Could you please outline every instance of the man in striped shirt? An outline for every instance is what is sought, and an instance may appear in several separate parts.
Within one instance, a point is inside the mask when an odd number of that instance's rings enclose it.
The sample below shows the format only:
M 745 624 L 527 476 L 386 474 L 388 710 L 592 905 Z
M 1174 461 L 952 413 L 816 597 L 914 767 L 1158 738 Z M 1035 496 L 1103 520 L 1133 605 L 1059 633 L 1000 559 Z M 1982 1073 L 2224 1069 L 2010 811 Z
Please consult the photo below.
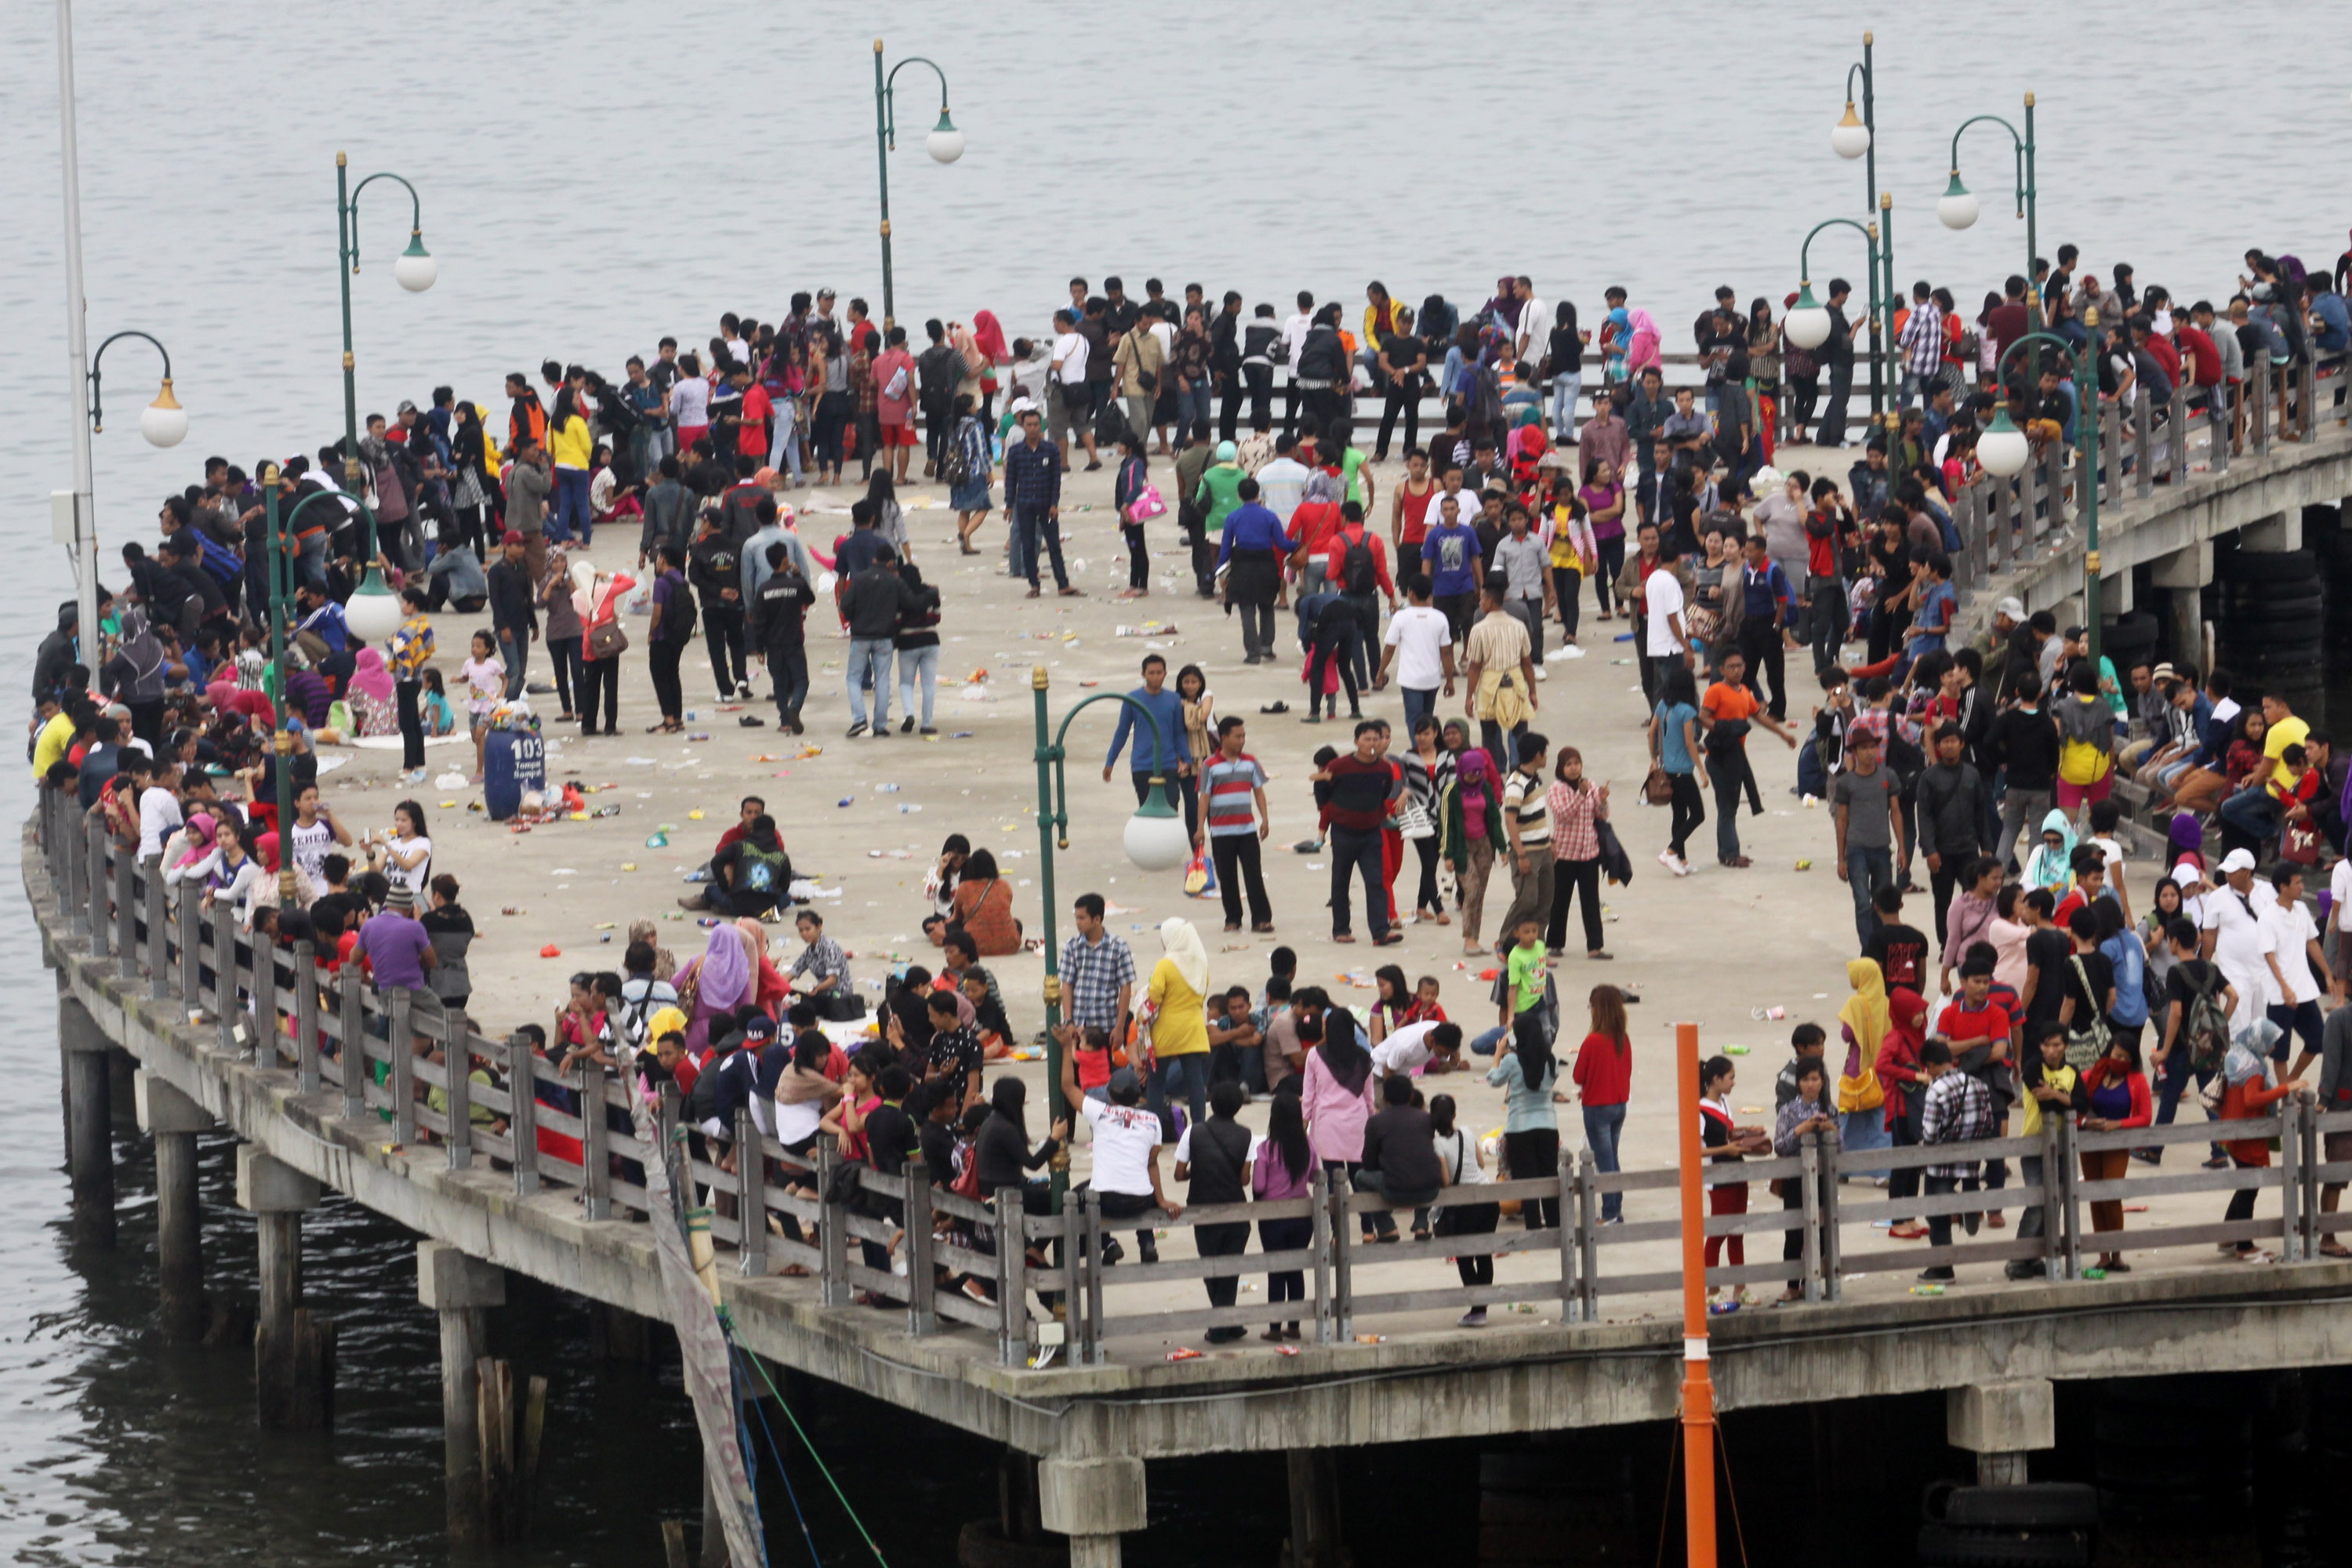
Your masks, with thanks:
M 1513 899 L 1498 926 L 1498 951 L 1507 952 L 1520 921 L 1533 918 L 1540 927 L 1549 921 L 1554 871 L 1548 810 L 1548 786 L 1543 775 L 1549 743 L 1544 734 L 1529 731 L 1517 737 L 1517 763 L 1502 787 L 1502 812 L 1512 860 Z
M 1241 930 L 1243 890 L 1241 879 L 1245 875 L 1252 930 L 1262 933 L 1273 931 L 1271 910 L 1261 866 L 1260 845 L 1270 834 L 1270 813 L 1264 790 L 1268 778 L 1255 759 L 1245 752 L 1245 725 L 1243 717 L 1229 714 L 1218 722 L 1218 752 L 1202 766 L 1200 774 L 1201 826 L 1195 836 L 1196 850 L 1205 843 L 1212 852 L 1225 915 L 1224 931 Z

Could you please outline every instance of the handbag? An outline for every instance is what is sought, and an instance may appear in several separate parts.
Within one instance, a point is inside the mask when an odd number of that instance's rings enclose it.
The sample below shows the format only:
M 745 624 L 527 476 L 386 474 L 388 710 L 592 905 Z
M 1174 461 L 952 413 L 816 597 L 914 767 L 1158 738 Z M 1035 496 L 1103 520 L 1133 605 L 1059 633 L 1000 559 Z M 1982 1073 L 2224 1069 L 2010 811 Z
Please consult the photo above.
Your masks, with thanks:
M 627 650 L 630 645 L 625 630 L 616 619 L 599 622 L 590 629 L 587 638 L 588 658 L 600 661 L 612 658 Z
M 2065 1036 L 2065 1064 L 2080 1072 L 2084 1070 L 2105 1055 L 2111 1037 L 2105 1017 L 2094 1000 L 2088 1027 L 2077 1030 L 2069 1030 Z M 2080 955 L 2070 957 L 2070 964 L 2085 998 L 2092 996 L 2092 988 Z
M 1165 516 L 1167 510 L 1163 498 L 1156 486 L 1146 482 L 1122 511 L 1123 519 L 1131 523 L 1140 523 Z
M 1643 786 L 1643 798 L 1648 805 L 1654 806 L 1669 805 L 1673 801 L 1673 790 L 1670 776 L 1661 763 L 1654 763 L 1650 767 Z
M 1426 808 L 1415 802 L 1408 801 L 1399 808 L 1395 817 L 1401 836 L 1408 840 L 1421 840 L 1434 837 L 1436 827 Z

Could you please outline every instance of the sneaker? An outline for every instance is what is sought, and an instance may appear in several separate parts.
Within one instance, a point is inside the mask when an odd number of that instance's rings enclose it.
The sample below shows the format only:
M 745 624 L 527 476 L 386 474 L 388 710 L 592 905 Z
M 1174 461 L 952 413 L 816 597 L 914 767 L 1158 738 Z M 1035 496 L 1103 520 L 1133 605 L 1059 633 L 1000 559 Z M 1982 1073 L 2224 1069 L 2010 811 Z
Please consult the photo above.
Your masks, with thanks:
M 1203 1335 L 1204 1342 L 1213 1344 L 1227 1343 L 1244 1338 L 1248 1331 L 1237 1324 L 1209 1329 Z
M 1101 1263 L 1105 1268 L 1117 1264 L 1125 1255 L 1124 1246 L 1115 1237 L 1106 1237 L 1102 1246 Z
M 1959 1216 L 1963 1227 L 1966 1233 L 1972 1237 L 1978 1234 L 1982 1216 L 1979 1213 L 1969 1212 Z
M 1155 1240 L 1139 1240 L 1139 1258 L 1141 1263 L 1148 1265 L 1159 1263 L 1160 1259 Z
M 864 721 L 859 721 L 853 723 L 846 731 L 848 738 L 856 738 L 866 733 L 868 729 L 867 723 Z
M 1487 1310 L 1482 1306 L 1470 1309 L 1457 1321 L 1457 1326 L 1467 1328 L 1478 1328 L 1487 1326 Z
M 1656 858 L 1660 863 L 1677 875 L 1684 874 L 1677 858 L 1670 849 L 1661 849 Z
M 915 727 L 915 719 L 911 714 L 903 718 L 899 730 L 900 733 L 911 732 Z
M 1927 1283 L 1950 1282 L 1955 1278 L 1953 1269 L 1946 1265 L 1924 1269 L 1916 1276 L 1918 1281 Z
M 1686 859 L 1677 858 L 1672 864 L 1671 868 L 1676 876 L 1686 878 L 1693 874 L 1693 868 Z
M 739 727 L 748 728 L 763 727 L 766 721 L 757 714 L 745 714 L 739 717 Z
M 1534 667 L 1534 672 L 1537 679 L 1540 682 L 1548 680 L 1548 674 L 1544 664 L 1537 663 Z

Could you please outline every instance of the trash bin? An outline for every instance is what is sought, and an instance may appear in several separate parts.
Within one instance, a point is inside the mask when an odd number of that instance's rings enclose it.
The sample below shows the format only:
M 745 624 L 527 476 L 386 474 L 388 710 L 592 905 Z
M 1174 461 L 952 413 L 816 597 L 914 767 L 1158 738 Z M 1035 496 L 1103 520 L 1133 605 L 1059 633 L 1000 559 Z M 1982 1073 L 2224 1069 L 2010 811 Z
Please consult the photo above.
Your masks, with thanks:
M 544 742 L 534 731 L 494 729 L 488 734 L 485 760 L 485 807 L 492 820 L 504 820 L 518 815 L 525 792 L 544 790 L 546 784 Z

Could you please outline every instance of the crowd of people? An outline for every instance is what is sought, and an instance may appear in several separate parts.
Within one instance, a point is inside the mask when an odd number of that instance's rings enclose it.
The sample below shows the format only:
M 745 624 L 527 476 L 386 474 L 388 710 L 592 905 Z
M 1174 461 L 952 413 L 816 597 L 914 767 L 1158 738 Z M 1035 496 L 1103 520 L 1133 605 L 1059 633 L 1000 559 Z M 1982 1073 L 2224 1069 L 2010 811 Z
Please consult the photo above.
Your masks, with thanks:
M 1850 1145 L 1949 1142 L 2062 1113 L 2095 1129 L 2169 1121 L 2188 1084 L 2220 1080 L 2219 1117 L 2258 1116 L 2320 1062 L 2319 1097 L 2352 1106 L 2337 915 L 2320 942 L 2304 883 L 2335 862 L 2334 910 L 2344 910 L 2345 757 L 2273 692 L 2242 707 L 2225 671 L 2093 659 L 2084 632 L 2005 600 L 1984 637 L 1956 646 L 1952 506 L 1996 408 L 2043 443 L 2070 438 L 2074 384 L 2003 351 L 2037 326 L 2100 352 L 2101 400 L 2235 399 L 2245 379 L 2345 343 L 2344 279 L 2258 252 L 2225 310 L 2095 274 L 2069 247 L 1964 321 L 1949 291 L 1919 284 L 1897 320 L 1898 405 L 1843 475 L 1799 468 L 1781 431 L 1845 446 L 1860 323 L 1832 282 L 1829 341 L 1801 351 L 1769 301 L 1724 290 L 1691 328 L 1701 384 L 1664 391 L 1662 333 L 1617 288 L 1592 321 L 1511 277 L 1475 312 L 1431 294 L 1415 311 L 1373 282 L 1360 319 L 1302 292 L 1296 310 L 1076 279 L 1049 333 L 1009 340 L 991 311 L 908 332 L 821 289 L 771 322 L 727 313 L 704 353 L 667 339 L 617 378 L 551 360 L 478 404 L 443 385 L 345 444 L 241 468 L 218 457 L 159 510 L 160 543 L 130 543 L 89 637 L 68 605 L 35 661 L 33 773 L 165 873 L 173 896 L 235 906 L 242 929 L 409 994 L 420 1053 L 441 1049 L 436 1019 L 469 1009 L 471 921 L 415 800 L 357 836 L 320 796 L 318 747 L 398 732 L 405 781 L 425 777 L 425 738 L 499 723 L 577 722 L 583 736 L 614 735 L 636 614 L 660 732 L 685 728 L 685 653 L 700 632 L 718 700 L 755 728 L 753 661 L 767 668 L 779 727 L 804 731 L 820 598 L 844 637 L 848 736 L 933 733 L 943 596 L 916 563 L 909 489 L 942 487 L 959 555 L 978 554 L 1002 486 L 1008 576 L 1074 595 L 1061 525 L 1065 474 L 1109 462 L 1130 597 L 1152 595 L 1151 531 L 1174 529 L 1195 594 L 1240 616 L 1243 668 L 1277 662 L 1276 610 L 1294 615 L 1304 723 L 1353 726 L 1314 755 L 1311 785 L 1334 942 L 1398 946 L 1410 924 L 1459 925 L 1463 953 L 1493 964 L 1492 1028 L 1447 1019 L 1436 979 L 1383 964 L 1370 1005 L 1340 1006 L 1277 947 L 1270 973 L 1217 990 L 1193 924 L 1171 919 L 1147 975 L 1087 893 L 1062 952 L 1064 1098 L 1091 1130 L 1094 1188 L 1115 1220 L 1200 1204 L 1295 1197 L 1323 1166 L 1412 1212 L 1415 1235 L 1491 1231 L 1499 1209 L 1444 1192 L 1555 1169 L 1560 1103 L 1578 1103 L 1600 1168 L 1615 1170 L 1633 1059 L 1620 991 L 1591 987 L 1591 1028 L 1566 1063 L 1554 964 L 1578 911 L 1587 960 L 1606 963 L 1600 889 L 1632 879 L 1606 784 L 1537 725 L 1548 681 L 1615 619 L 1629 621 L 1668 871 L 1684 878 L 1712 782 L 1719 868 L 1745 869 L 1738 811 L 1763 811 L 1753 731 L 1795 749 L 1797 790 L 1830 817 L 1857 930 L 1838 1073 L 1820 1028 L 1801 1028 L 1770 1131 L 1736 1124 L 1728 1058 L 1707 1064 L 1706 1142 L 1727 1160 L 1836 1125 Z M 679 967 L 642 921 L 617 973 L 582 973 L 536 1042 L 561 1068 L 677 1085 L 692 1123 L 722 1139 L 744 1108 L 795 1156 L 829 1136 L 853 1159 L 1034 1194 L 1072 1123 L 1030 1138 L 1023 1079 L 1001 1067 L 1027 1039 L 984 963 L 1028 940 L 991 852 L 950 837 L 930 883 L 938 963 L 893 973 L 872 1011 L 818 911 L 794 908 L 783 812 L 750 799 L 682 902 L 706 917 L 706 947 Z M 1202 666 L 1145 658 L 1102 766 L 1180 805 L 1230 932 L 1277 930 L 1264 863 L 1272 776 Z M 2126 769 L 2169 816 L 2163 876 L 2132 889 L 2114 778 Z M 1484 1057 L 1507 1115 L 1495 1148 L 1465 1132 L 1457 1100 L 1417 1081 L 1463 1068 Z M 268 486 L 275 489 L 296 587 L 282 663 L 270 658 Z M 373 565 L 402 598 L 402 626 L 379 647 L 352 633 L 345 606 Z M 793 491 L 839 483 L 859 465 L 847 529 L 820 541 Z M 2006 1182 L 2000 1162 L 1927 1169 L 1928 1191 Z M 1792 721 L 1789 656 L 1807 654 L 1822 699 Z M 785 972 L 762 922 L 785 912 L 801 943 Z M 1934 937 L 1903 921 L 1924 859 Z M 2095 1206 L 2108 1266 L 2121 1268 L 2119 1207 Z M 1511 891 L 1489 933 L 1486 889 L 1499 859 Z M 1241 1251 L 1244 1226 L 1203 1227 L 1202 1250 Z M 2235 1139 L 2213 1158 L 2261 1163 L 2261 1140 Z M 1365 703 L 1395 685 L 1402 732 Z M 1234 1120 L 1254 1099 L 1270 1103 L 1263 1135 Z M 1465 1285 L 1491 1283 L 1491 1258 L 1462 1258 Z M 1296 1247 L 1289 1221 L 1269 1220 L 1261 1245 Z M 551 693 L 548 721 L 506 711 Z M 599 527 L 630 542 L 592 557 Z

